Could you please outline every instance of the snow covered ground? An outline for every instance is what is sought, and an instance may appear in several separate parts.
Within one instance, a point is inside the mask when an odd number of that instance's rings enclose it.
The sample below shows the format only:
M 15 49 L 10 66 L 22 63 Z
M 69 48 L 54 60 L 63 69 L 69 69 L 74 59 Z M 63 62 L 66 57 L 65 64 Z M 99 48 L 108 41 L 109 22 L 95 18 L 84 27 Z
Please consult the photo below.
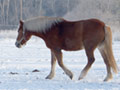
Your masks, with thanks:
M 80 74 L 81 71 L 86 64 L 87 63 L 87 59 L 84 50 L 75 52 L 67 52 L 63 51 L 64 55 L 63 60 L 64 58 L 64 63 L 74 74 L 74 79 L 70 80 L 64 73 L 62 69 L 57 65 L 56 70 L 56 76 L 51 80 L 46 80 L 45 77 L 49 74 L 50 70 L 50 53 L 49 49 L 45 47 L 44 41 L 38 38 L 34 37 L 28 42 L 26 46 L 20 49 L 16 48 L 14 44 L 17 33 L 17 30 L 16 32 L 10 31 L 12 32 L 5 32 L 7 33 L 0 32 L 0 90 L 120 90 L 120 74 L 119 72 L 116 76 L 114 73 L 114 77 L 112 81 L 108 82 L 103 82 L 104 77 L 105 79 L 106 73 L 106 68 L 104 63 L 97 49 L 95 52 L 95 56 L 96 60 L 86 77 L 82 80 L 79 81 L 78 78 Z M 120 41 L 114 41 L 113 44 L 113 49 L 115 57 L 116 60 L 119 67 L 120 67 Z M 40 72 L 32 72 L 37 69 Z

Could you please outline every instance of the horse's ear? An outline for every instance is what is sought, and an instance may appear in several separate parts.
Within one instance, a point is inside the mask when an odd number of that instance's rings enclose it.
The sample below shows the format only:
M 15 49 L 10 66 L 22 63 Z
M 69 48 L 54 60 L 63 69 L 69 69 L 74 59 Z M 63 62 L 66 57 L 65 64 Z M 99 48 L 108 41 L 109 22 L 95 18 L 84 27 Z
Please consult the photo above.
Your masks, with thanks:
M 23 25 L 23 21 L 21 19 L 20 21 L 20 25 Z

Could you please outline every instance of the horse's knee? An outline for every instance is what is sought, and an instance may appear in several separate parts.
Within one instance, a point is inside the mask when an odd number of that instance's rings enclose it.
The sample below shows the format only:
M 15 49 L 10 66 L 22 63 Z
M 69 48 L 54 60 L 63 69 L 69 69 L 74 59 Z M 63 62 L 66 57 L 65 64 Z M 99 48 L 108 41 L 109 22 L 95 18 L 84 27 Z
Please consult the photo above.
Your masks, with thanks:
M 95 59 L 96 58 L 92 57 L 87 59 L 90 60 L 88 62 L 92 64 L 93 62 L 94 64 Z
M 94 56 L 94 52 L 95 48 L 88 48 L 90 49 L 87 48 L 85 49 L 88 60 L 88 62 L 93 63 L 95 60 Z

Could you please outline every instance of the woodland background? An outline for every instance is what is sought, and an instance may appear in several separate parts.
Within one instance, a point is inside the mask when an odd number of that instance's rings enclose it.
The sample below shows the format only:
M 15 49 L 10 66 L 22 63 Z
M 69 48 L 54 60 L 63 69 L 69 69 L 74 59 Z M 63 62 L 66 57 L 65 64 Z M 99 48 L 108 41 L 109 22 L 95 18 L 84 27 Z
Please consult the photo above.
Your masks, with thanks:
M 18 24 L 19 24 L 19 20 L 22 19 L 24 20 L 30 18 L 38 16 L 56 16 L 63 17 L 70 20 L 77 20 L 91 18 L 97 18 L 103 20 L 105 23 L 110 24 L 116 26 L 120 26 L 120 0 L 0 0 L 0 29 L 4 30 L 5 29 L 12 29 L 17 28 Z

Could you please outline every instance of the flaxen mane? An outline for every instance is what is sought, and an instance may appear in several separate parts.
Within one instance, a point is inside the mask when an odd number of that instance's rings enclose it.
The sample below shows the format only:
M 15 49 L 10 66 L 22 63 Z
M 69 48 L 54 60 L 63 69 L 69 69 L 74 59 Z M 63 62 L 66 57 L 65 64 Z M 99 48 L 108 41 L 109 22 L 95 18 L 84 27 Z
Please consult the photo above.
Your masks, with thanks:
M 25 22 L 24 20 L 24 25 L 23 26 L 24 30 L 26 30 L 38 32 L 46 32 L 48 30 L 50 30 L 48 29 L 52 27 L 52 25 L 53 25 L 63 21 L 63 19 L 58 17 L 59 18 L 55 17 L 50 17 L 40 16 L 42 17 L 38 17 L 26 20 Z

